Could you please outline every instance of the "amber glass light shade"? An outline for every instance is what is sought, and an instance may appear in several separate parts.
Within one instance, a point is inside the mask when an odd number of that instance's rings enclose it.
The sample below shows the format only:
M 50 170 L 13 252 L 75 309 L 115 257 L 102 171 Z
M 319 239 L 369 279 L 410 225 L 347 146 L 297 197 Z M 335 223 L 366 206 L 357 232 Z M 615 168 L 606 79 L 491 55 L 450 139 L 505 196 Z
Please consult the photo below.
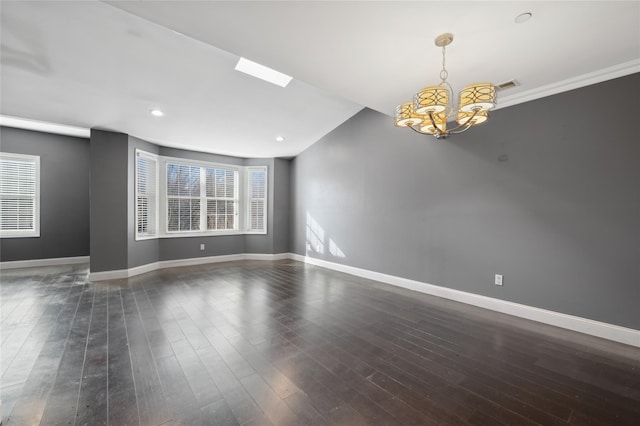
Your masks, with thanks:
M 438 113 L 445 111 L 449 101 L 449 96 L 446 87 L 442 86 L 430 86 L 417 93 L 414 97 L 414 111 L 419 114 Z
M 472 112 L 468 112 L 458 111 L 456 121 L 460 125 L 468 125 L 472 126 L 476 125 L 481 124 L 488 120 L 488 111 L 478 111 L 474 117 Z M 469 118 L 473 116 L 473 117 L 469 122 Z
M 437 133 L 446 131 L 446 115 L 443 113 L 439 114 L 433 114 L 435 125 L 436 123 L 437 129 L 433 124 L 431 120 L 428 115 L 426 117 L 420 128 L 420 132 L 428 134 L 433 135 Z
M 406 102 L 396 107 L 395 126 L 400 127 L 407 127 L 417 125 L 423 122 L 424 118 L 415 113 L 413 107 L 413 102 Z
M 462 112 L 472 112 L 476 109 L 483 111 L 487 111 L 494 107 L 496 103 L 496 91 L 494 86 L 490 83 L 477 83 L 465 87 L 460 93 L 460 100 L 459 107 Z

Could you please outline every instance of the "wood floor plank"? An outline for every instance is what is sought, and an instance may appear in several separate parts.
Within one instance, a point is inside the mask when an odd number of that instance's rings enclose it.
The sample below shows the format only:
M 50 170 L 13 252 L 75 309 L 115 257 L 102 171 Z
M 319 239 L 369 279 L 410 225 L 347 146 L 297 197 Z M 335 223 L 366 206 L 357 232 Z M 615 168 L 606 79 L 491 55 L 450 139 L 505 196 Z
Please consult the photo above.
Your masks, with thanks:
M 93 311 L 94 294 L 89 288 L 85 287 L 69 333 L 68 340 L 64 352 L 57 369 L 57 376 L 50 394 L 41 420 L 41 424 L 64 424 L 70 419 L 75 419 L 78 397 L 80 389 L 90 323 Z
M 141 424 L 162 424 L 172 418 L 166 408 L 166 403 L 157 370 L 142 322 L 139 307 L 130 289 L 122 289 L 121 294 L 127 334 L 133 379 Z
M 93 311 L 90 325 L 79 393 L 75 423 L 79 425 L 106 425 L 108 421 L 108 398 L 107 394 L 108 384 L 108 330 L 105 326 L 108 322 L 107 290 L 97 290 L 94 296 Z
M 108 401 L 108 424 L 140 424 L 138 404 L 129 350 L 129 342 L 125 322 L 124 312 L 120 288 L 115 286 L 110 288 L 107 301 L 109 314 L 107 323 L 108 331 L 107 359 L 108 365 L 108 389 L 107 393 Z
M 70 284 L 71 288 L 63 289 L 64 296 L 60 300 L 64 303 L 60 304 L 61 311 L 52 327 L 51 331 L 48 335 L 35 363 L 31 369 L 13 408 L 2 421 L 3 425 L 39 424 L 48 398 L 57 378 L 57 370 L 63 355 L 83 290 L 82 286 L 74 286 Z M 7 279 L 5 273 L 3 280 Z

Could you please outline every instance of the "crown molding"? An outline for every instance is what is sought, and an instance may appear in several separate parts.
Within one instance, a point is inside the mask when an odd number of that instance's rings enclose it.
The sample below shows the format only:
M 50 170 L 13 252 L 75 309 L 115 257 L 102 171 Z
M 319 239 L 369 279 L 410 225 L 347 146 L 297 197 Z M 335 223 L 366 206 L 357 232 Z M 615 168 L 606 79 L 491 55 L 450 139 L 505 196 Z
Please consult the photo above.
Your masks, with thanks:
M 41 121 L 8 116 L 4 115 L 0 115 L 0 126 L 10 127 L 55 134 L 85 138 L 90 138 L 90 129 Z
M 592 72 L 533 89 L 525 91 L 509 96 L 499 96 L 496 109 L 504 108 L 571 90 L 636 73 L 640 72 L 640 58 L 634 60 Z

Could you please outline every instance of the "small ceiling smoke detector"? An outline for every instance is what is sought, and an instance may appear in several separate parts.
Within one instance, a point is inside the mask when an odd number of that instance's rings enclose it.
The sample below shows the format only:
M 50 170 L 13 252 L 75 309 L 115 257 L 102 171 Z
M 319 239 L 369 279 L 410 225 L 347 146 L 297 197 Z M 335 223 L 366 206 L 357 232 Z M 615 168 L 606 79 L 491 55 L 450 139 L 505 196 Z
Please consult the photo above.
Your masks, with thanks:
M 499 90 L 504 90 L 512 88 L 520 85 L 518 81 L 514 79 L 496 85 L 496 88 Z
M 527 21 L 532 17 L 532 13 L 531 12 L 527 12 L 519 15 L 515 17 L 515 22 L 519 24 Z
M 162 117 L 164 115 L 163 111 L 162 111 L 158 109 L 151 109 L 150 112 L 150 114 L 156 117 Z
M 278 136 L 275 139 L 277 140 L 275 141 L 282 142 L 286 139 L 282 136 Z

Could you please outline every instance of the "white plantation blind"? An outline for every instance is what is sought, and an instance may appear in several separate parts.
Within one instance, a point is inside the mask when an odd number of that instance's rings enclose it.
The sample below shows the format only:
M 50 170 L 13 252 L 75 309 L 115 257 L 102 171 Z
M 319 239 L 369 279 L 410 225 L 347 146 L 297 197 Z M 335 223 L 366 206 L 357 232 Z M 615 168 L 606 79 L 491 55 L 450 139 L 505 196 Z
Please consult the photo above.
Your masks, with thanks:
M 206 204 L 207 230 L 238 230 L 237 224 L 238 208 L 239 201 L 238 196 L 238 172 L 234 170 L 207 167 L 205 170 L 206 194 Z
M 157 235 L 158 225 L 158 191 L 157 187 L 158 177 L 158 161 L 156 156 L 138 150 L 136 153 L 136 238 L 153 237 Z
M 166 167 L 167 203 L 167 232 L 186 231 L 201 231 L 201 167 L 186 164 L 182 164 L 167 162 Z
M 40 160 L 39 156 L 35 156 L 18 154 L 0 153 L 0 237 L 28 237 L 39 236 L 39 178 Z
M 248 169 L 248 207 L 249 211 L 248 216 L 248 227 L 250 232 L 266 232 L 267 206 L 267 171 L 266 167 L 256 167 Z

